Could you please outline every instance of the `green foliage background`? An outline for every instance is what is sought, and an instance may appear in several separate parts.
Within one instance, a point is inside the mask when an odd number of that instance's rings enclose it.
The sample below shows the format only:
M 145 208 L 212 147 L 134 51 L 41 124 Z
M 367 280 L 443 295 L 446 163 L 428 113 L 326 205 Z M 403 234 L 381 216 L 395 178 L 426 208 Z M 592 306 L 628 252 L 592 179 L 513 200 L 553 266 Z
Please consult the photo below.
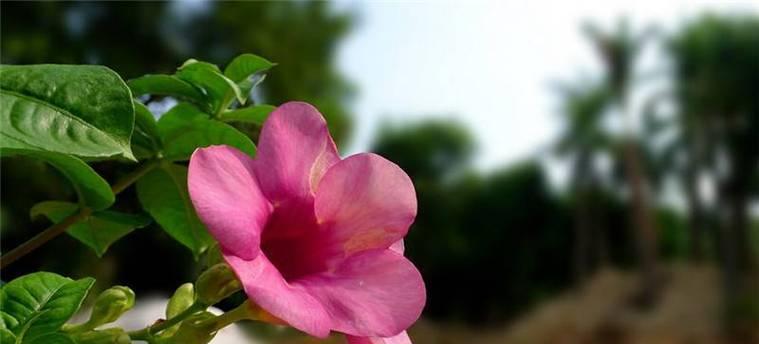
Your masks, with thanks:
M 224 66 L 240 53 L 253 53 L 289 67 L 279 69 L 279 73 L 269 73 L 254 95 L 257 101 L 276 105 L 290 100 L 303 100 L 316 105 L 328 120 L 332 132 L 339 144 L 347 141 L 352 119 L 347 109 L 354 90 L 348 81 L 336 71 L 332 63 L 337 43 L 347 34 L 352 22 L 350 15 L 336 13 L 327 2 L 206 2 L 197 7 L 167 2 L 2 2 L 0 61 L 4 64 L 58 63 L 63 64 L 100 64 L 111 68 L 127 80 L 149 73 L 172 74 L 189 56 Z M 128 284 L 139 294 L 154 291 L 170 292 L 178 285 L 193 278 L 200 266 L 189 252 L 153 225 L 136 230 L 111 246 L 100 260 L 95 254 L 71 238 L 63 236 L 3 271 L 3 280 L 9 280 L 28 271 L 42 270 L 55 271 L 66 276 L 95 276 L 101 287 L 117 282 Z M 43 218 L 29 219 L 29 209 L 42 200 L 75 200 L 77 192 L 60 172 L 37 159 L 11 157 L 2 159 L 2 249 L 8 251 L 50 224 Z M 114 209 L 126 213 L 138 213 L 142 207 L 138 199 L 139 186 L 121 193 Z M 91 165 L 107 180 L 115 181 L 131 168 L 120 162 L 95 162 Z M 235 115 L 252 119 L 249 124 L 232 124 L 249 133 L 257 133 L 256 113 Z M 169 130 L 168 117 L 164 126 L 159 123 L 158 130 Z M 137 108 L 138 120 L 143 109 Z M 141 138 L 135 135 L 133 140 L 138 143 Z

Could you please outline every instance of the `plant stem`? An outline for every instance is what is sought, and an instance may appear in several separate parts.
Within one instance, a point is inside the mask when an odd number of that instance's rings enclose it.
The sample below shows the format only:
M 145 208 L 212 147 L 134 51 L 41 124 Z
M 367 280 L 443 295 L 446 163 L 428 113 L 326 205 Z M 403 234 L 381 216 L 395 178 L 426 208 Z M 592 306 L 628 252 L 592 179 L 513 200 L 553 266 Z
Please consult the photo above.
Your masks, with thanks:
M 214 322 L 213 332 L 220 330 L 229 325 L 238 321 L 248 319 L 253 320 L 249 311 L 250 305 L 249 301 L 246 301 L 234 309 L 224 313 L 212 319 L 206 320 L 206 322 Z M 198 325 L 202 326 L 203 324 Z
M 1 257 L 0 258 L 0 269 L 4 268 L 15 261 L 41 246 L 48 241 L 65 232 L 68 227 L 84 219 L 92 213 L 91 208 L 80 208 L 80 211 L 65 218 L 60 222 L 48 228 Z
M 150 160 L 137 169 L 116 182 L 111 188 L 113 193 L 116 195 L 124 190 L 143 176 L 159 165 L 160 160 Z
M 173 326 L 179 323 L 189 316 L 195 313 L 206 309 L 208 306 L 196 301 L 187 309 L 173 317 L 161 322 L 156 323 L 152 325 L 136 331 L 131 331 L 127 333 L 132 340 L 142 340 L 149 341 L 152 336 L 157 333 Z
M 71 226 L 91 215 L 93 211 L 87 207 L 82 207 L 79 212 L 70 215 L 61 221 L 46 229 L 32 238 L 0 257 L 0 269 L 4 268 L 8 265 L 38 248 L 45 243 L 51 240 L 64 232 Z M 114 195 L 120 193 L 159 164 L 159 160 L 151 160 L 144 164 L 134 171 L 125 176 L 116 182 L 111 188 Z

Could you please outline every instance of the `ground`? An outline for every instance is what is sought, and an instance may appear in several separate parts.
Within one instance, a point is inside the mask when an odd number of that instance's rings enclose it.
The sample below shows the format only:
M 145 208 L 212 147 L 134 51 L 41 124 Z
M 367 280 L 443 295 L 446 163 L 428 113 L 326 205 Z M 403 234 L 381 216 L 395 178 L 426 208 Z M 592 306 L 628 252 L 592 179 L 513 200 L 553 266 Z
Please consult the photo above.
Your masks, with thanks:
M 576 344 L 614 343 L 631 344 L 686 344 L 759 343 L 759 326 L 754 326 L 750 333 L 739 339 L 729 339 L 721 332 L 720 307 L 721 290 L 718 270 L 712 266 L 696 266 L 679 264 L 667 267 L 659 301 L 654 307 L 646 311 L 640 311 L 631 306 L 630 297 L 637 284 L 636 276 L 631 272 L 625 272 L 613 269 L 603 269 L 580 287 L 543 303 L 505 327 L 487 330 L 450 326 L 422 321 L 410 331 L 417 344 L 479 343 Z

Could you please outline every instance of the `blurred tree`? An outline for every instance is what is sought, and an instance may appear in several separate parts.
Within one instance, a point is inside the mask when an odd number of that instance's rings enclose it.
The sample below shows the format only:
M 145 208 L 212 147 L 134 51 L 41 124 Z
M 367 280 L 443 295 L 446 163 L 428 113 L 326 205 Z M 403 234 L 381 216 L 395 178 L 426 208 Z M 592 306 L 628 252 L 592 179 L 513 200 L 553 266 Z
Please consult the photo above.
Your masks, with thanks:
M 585 26 L 585 32 L 602 60 L 604 65 L 607 86 L 612 93 L 612 98 L 625 126 L 623 142 L 623 156 L 625 172 L 630 193 L 630 203 L 633 215 L 631 227 L 637 235 L 639 258 L 642 274 L 641 287 L 636 299 L 640 305 L 650 305 L 655 299 L 658 281 L 657 272 L 657 246 L 656 231 L 649 192 L 649 185 L 644 170 L 638 142 L 633 130 L 633 117 L 628 102 L 631 89 L 634 83 L 634 62 L 640 53 L 649 33 L 645 31 L 640 33 L 633 32 L 626 20 L 621 20 L 613 31 L 604 31 L 595 25 L 589 24 Z
M 338 143 L 346 140 L 351 124 L 347 106 L 353 94 L 353 88 L 333 65 L 338 42 L 349 32 L 353 22 L 350 14 L 336 13 L 329 3 L 292 1 L 263 2 L 165 2 L 82 1 L 78 2 L 3 2 L 1 29 L 4 35 L 0 45 L 3 63 L 14 64 L 54 63 L 81 64 L 86 63 L 108 65 L 128 80 L 146 73 L 171 72 L 189 57 L 224 65 L 240 53 L 255 53 L 279 64 L 262 85 L 261 100 L 276 105 L 289 100 L 311 101 L 324 114 Z
M 105 64 L 119 72 L 126 78 L 132 78 L 148 72 L 171 71 L 187 57 L 176 52 L 172 44 L 167 44 L 163 36 L 164 26 L 172 24 L 174 19 L 170 18 L 170 3 L 164 2 L 4 2 L 0 6 L 2 13 L 1 27 L 3 38 L 0 44 L 2 62 L 6 64 L 27 64 L 50 63 L 75 64 Z
M 545 176 L 539 164 L 529 161 L 496 172 L 484 178 L 481 188 L 469 201 L 461 226 L 467 233 L 469 252 L 468 259 L 459 263 L 459 274 L 463 287 L 473 283 L 476 293 L 468 297 L 462 296 L 461 290 L 446 296 L 453 298 L 457 297 L 471 307 L 469 318 L 477 320 L 481 317 L 491 320 L 520 311 L 566 286 L 571 279 L 572 263 L 569 258 L 572 252 L 571 217 L 566 205 L 558 201 L 549 191 Z
M 672 177 L 679 182 L 685 192 L 687 207 L 687 239 L 688 245 L 687 256 L 694 261 L 701 261 L 705 255 L 705 240 L 704 236 L 712 225 L 712 215 L 706 208 L 705 201 L 699 186 L 707 163 L 707 152 L 710 148 L 703 123 L 682 115 L 663 115 L 656 107 L 666 101 L 672 101 L 670 92 L 664 92 L 650 99 L 644 107 L 642 131 L 643 151 L 646 161 L 647 173 L 656 189 L 663 189 L 666 178 Z M 661 142 L 657 146 L 654 142 Z
M 677 89 L 677 97 L 681 110 L 680 120 L 686 140 L 693 146 L 689 151 L 694 170 L 708 168 L 716 180 L 718 192 L 717 212 L 722 220 L 720 241 L 725 283 L 725 293 L 729 307 L 734 306 L 736 301 L 740 297 L 741 277 L 754 261 L 751 256 L 748 207 L 754 182 L 759 171 L 759 40 L 759 17 L 724 17 L 707 15 L 687 24 L 669 43 L 675 62 L 675 78 Z
M 470 163 L 474 149 L 474 142 L 470 133 L 464 128 L 463 124 L 457 122 L 433 120 L 412 125 L 394 126 L 384 125 L 380 130 L 373 150 L 379 154 L 394 157 L 393 161 L 404 167 L 405 171 L 415 180 L 426 180 L 438 182 L 448 175 L 455 172 L 460 171 Z
M 571 232 L 566 230 L 571 225 L 566 206 L 550 193 L 540 165 L 533 162 L 527 162 L 484 176 L 470 170 L 469 162 L 474 148 L 470 135 L 459 123 L 432 121 L 397 128 L 384 127 L 374 146 L 374 151 L 396 162 L 410 174 L 417 190 L 419 205 L 418 215 L 406 241 L 407 253 L 423 273 L 428 289 L 427 315 L 432 317 L 465 320 L 476 322 L 500 320 L 519 311 L 568 284 L 571 272 L 571 262 L 565 258 L 571 254 Z
M 610 104 L 611 95 L 606 85 L 593 85 L 583 81 L 574 85 L 563 85 L 560 89 L 563 99 L 562 118 L 565 122 L 564 129 L 556 145 L 556 153 L 572 161 L 570 182 L 571 190 L 575 200 L 574 208 L 575 226 L 574 269 L 576 282 L 584 279 L 591 271 L 594 257 L 601 265 L 608 264 L 609 256 L 606 238 L 606 231 L 603 227 L 603 210 L 599 203 L 598 194 L 602 188 L 600 173 L 594 163 L 599 154 L 610 149 L 612 139 L 602 126 L 602 120 Z

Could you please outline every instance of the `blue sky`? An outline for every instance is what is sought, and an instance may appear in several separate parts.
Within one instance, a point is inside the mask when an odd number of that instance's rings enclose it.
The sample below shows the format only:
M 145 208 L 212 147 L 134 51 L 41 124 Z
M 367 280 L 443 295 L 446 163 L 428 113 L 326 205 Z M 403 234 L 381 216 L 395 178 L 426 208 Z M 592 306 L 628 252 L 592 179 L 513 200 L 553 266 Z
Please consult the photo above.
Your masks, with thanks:
M 636 25 L 656 24 L 669 32 L 682 21 L 706 10 L 721 12 L 759 12 L 759 1 L 697 1 L 675 0 L 641 1 L 532 1 L 460 1 L 456 2 L 416 1 L 338 2 L 338 9 L 357 11 L 361 20 L 342 46 L 339 55 L 339 67 L 358 87 L 359 93 L 353 108 L 356 115 L 356 130 L 348 152 L 366 151 L 380 122 L 398 123 L 430 116 L 457 119 L 469 126 L 478 141 L 477 166 L 485 170 L 544 152 L 558 132 L 556 97 L 550 89 L 554 81 L 575 79 L 581 72 L 590 75 L 600 73 L 600 65 L 580 33 L 579 26 L 587 18 L 608 27 L 624 14 Z

